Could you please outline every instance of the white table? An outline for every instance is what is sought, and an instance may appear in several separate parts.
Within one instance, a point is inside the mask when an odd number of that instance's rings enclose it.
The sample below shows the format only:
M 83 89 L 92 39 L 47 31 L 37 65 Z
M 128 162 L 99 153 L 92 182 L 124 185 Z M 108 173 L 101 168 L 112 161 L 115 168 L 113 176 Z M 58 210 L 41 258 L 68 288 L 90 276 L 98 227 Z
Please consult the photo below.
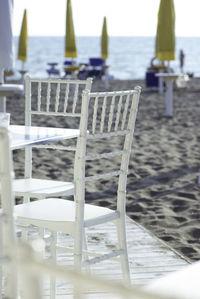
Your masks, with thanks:
M 165 103 L 166 109 L 165 115 L 169 117 L 173 116 L 173 82 L 178 78 L 183 77 L 184 79 L 184 75 L 172 73 L 157 73 L 156 76 L 163 79 L 162 80 L 166 83 Z
M 10 124 L 9 129 L 11 136 L 11 149 L 13 150 L 23 148 L 27 146 L 30 146 L 43 143 L 62 140 L 66 139 L 77 138 L 79 135 L 79 130 L 77 129 L 69 129 L 49 127 L 43 127 L 25 126 L 11 125 Z
M 186 299 L 199 299 L 200 297 L 200 288 L 199 284 L 200 270 L 200 262 L 197 262 L 190 265 L 184 267 L 183 270 L 177 271 L 171 274 L 165 276 L 161 278 L 154 281 L 148 285 L 143 288 L 147 290 L 161 296 L 166 296 L 167 298 Z
M 0 84 L 0 112 L 6 112 L 6 99 L 5 97 L 10 95 L 17 94 L 23 94 L 24 88 L 24 86 L 23 85 L 13 84 L 6 84 L 2 83 L 4 84 Z

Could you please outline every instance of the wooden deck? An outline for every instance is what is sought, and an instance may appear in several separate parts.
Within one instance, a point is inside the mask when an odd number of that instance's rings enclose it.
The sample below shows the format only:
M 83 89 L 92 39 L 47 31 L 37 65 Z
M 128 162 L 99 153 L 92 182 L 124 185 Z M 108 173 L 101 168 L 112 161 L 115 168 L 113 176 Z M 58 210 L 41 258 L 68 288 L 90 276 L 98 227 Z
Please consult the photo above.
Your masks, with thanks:
M 149 283 L 153 280 L 161 277 L 164 275 L 181 269 L 188 264 L 188 261 L 186 260 L 171 249 L 164 243 L 154 236 L 152 235 L 142 227 L 129 218 L 127 216 L 127 233 L 128 243 L 129 259 L 131 274 L 132 285 L 142 286 Z M 111 224 L 107 225 L 100 225 L 95 227 L 97 228 L 88 229 L 87 233 L 89 242 L 89 250 L 95 250 L 98 246 L 98 251 L 102 252 L 111 247 L 115 244 L 115 227 Z M 100 277 L 112 279 L 117 281 L 121 279 L 121 271 L 119 262 L 109 261 L 104 262 L 92 266 L 92 273 L 100 275 Z M 57 298 L 61 299 L 68 298 L 72 298 L 71 293 L 72 290 L 70 286 L 58 280 L 57 285 Z M 58 263 L 69 265 L 72 264 L 72 259 L 65 253 L 59 253 Z M 97 293 L 91 289 L 87 291 L 90 295 L 85 298 L 111 298 L 101 293 Z M 61 235 L 59 237 L 59 243 L 63 245 L 68 244 L 73 240 L 71 240 L 65 236 Z M 45 287 L 45 297 L 48 296 L 49 291 L 48 282 Z

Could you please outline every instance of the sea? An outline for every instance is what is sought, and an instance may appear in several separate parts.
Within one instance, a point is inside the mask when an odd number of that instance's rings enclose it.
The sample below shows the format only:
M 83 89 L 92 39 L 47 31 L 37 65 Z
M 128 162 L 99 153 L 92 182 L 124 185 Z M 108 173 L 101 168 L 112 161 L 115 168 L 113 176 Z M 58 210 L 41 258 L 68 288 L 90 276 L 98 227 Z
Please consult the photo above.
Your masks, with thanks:
M 109 66 L 109 73 L 110 79 L 144 79 L 147 69 L 150 65 L 151 60 L 154 56 L 155 46 L 155 37 L 118 37 L 114 36 L 109 38 L 109 56 L 105 63 Z M 64 36 L 57 37 L 53 36 L 30 36 L 28 39 L 28 56 L 24 66 L 24 67 L 32 78 L 46 78 L 48 65 L 49 62 L 54 62 L 58 63 L 58 67 L 64 75 L 63 66 L 63 62 L 65 61 L 64 52 Z M 196 77 L 200 77 L 200 37 L 176 37 L 176 61 L 170 61 L 170 67 L 176 72 L 180 72 L 179 53 L 182 48 L 185 55 L 184 64 L 184 72 L 191 73 Z M 100 37 L 81 36 L 76 38 L 78 55 L 76 59 L 76 63 L 88 63 L 90 57 L 100 57 Z M 14 68 L 15 72 L 14 77 L 18 78 L 20 75 L 18 71 L 22 69 L 22 62 L 17 59 L 18 37 L 14 37 L 15 47 L 15 64 Z

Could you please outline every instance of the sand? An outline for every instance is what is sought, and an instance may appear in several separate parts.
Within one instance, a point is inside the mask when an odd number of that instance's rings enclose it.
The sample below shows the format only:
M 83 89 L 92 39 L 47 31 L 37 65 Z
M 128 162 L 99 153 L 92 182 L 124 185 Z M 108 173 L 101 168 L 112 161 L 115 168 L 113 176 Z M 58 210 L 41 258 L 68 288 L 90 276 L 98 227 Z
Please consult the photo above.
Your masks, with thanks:
M 200 259 L 200 187 L 197 183 L 197 178 L 200 168 L 200 78 L 191 78 L 186 88 L 174 88 L 174 115 L 171 119 L 165 116 L 164 95 L 159 95 L 156 88 L 146 88 L 143 80 L 111 80 L 109 90 L 122 90 L 131 89 L 137 85 L 143 86 L 136 123 L 135 133 L 130 162 L 127 190 L 127 214 L 173 248 L 192 261 Z M 72 173 L 71 156 L 49 153 L 41 154 L 37 149 L 34 159 L 35 163 L 33 171 L 40 177 L 65 179 L 66 173 L 70 167 Z M 16 97 L 7 99 L 7 111 L 11 113 L 11 124 L 24 124 L 24 98 Z M 23 168 L 24 150 L 14 151 L 14 156 L 16 177 L 23 176 Z M 98 200 L 98 194 L 101 190 L 101 184 L 92 187 L 93 195 L 92 201 L 96 204 L 112 206 L 105 195 L 103 199 Z M 94 81 L 92 91 L 104 91 L 104 85 L 102 81 Z M 46 125 L 42 118 L 41 125 Z M 59 126 L 58 122 L 52 125 Z M 112 196 L 112 191 L 112 187 L 109 192 Z

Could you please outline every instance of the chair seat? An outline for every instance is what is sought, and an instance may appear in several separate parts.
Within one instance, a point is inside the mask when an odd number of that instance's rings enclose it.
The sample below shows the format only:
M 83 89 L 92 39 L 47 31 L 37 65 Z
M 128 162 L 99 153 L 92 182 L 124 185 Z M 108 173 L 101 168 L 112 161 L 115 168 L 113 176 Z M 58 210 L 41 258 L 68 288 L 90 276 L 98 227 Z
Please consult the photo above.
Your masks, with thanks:
M 57 69 L 48 69 L 46 70 L 49 75 L 52 74 L 59 75 L 60 73 L 61 72 Z
M 68 182 L 51 180 L 29 178 L 27 179 L 18 179 L 14 180 L 13 185 L 13 190 L 16 196 L 23 196 L 27 194 L 28 195 L 34 197 L 41 197 L 54 196 L 54 195 L 58 196 L 62 194 L 69 195 L 73 195 L 74 193 L 74 185 L 72 182 Z
M 57 231 L 59 227 L 68 233 L 67 224 L 74 225 L 75 221 L 75 209 L 76 205 L 74 201 L 67 200 L 56 198 L 48 198 L 50 199 L 40 200 L 23 204 L 16 205 L 14 208 L 14 214 L 18 221 L 26 222 L 30 224 L 36 225 L 44 223 L 44 228 L 54 229 Z M 105 217 L 116 219 L 119 216 L 117 212 L 104 207 L 94 206 L 96 205 L 85 204 L 85 218 L 84 216 L 85 226 L 89 226 L 90 221 L 94 219 L 96 224 L 100 224 L 103 217 L 105 223 Z

